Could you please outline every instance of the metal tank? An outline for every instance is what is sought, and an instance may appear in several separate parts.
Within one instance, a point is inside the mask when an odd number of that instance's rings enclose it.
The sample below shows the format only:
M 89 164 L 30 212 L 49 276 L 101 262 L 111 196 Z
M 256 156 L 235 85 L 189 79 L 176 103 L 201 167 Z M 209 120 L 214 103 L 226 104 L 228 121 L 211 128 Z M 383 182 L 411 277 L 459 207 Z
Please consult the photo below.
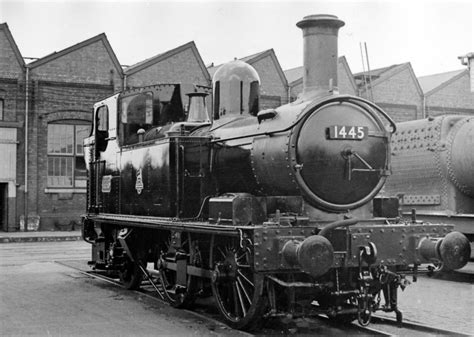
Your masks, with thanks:
M 418 219 L 429 221 L 444 221 L 455 224 L 457 230 L 467 234 L 474 235 L 474 227 L 472 223 L 474 219 L 474 176 L 472 172 L 474 165 L 474 116 L 448 115 L 400 123 L 397 124 L 397 130 L 392 139 L 392 174 L 384 187 L 383 194 L 387 196 L 399 196 L 402 211 L 408 216 L 412 209 L 416 209 Z

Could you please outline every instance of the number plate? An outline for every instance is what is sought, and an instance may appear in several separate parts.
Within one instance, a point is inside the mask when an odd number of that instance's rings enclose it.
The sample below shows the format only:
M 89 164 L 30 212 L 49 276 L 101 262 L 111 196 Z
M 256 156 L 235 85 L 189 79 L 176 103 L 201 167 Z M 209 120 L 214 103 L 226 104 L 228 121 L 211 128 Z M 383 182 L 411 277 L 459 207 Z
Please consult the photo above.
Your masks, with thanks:
M 366 138 L 368 134 L 368 127 L 362 126 L 347 126 L 335 125 L 329 127 L 327 131 L 328 139 L 344 139 L 357 140 L 361 140 Z

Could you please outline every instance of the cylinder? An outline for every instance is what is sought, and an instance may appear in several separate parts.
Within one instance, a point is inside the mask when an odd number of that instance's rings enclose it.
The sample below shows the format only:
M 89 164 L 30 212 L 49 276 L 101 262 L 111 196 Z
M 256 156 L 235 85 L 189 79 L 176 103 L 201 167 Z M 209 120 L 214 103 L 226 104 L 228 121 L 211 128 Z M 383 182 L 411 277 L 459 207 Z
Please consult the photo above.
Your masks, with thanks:
M 313 15 L 307 16 L 297 23 L 297 27 L 301 28 L 303 32 L 304 47 L 303 66 L 304 70 L 303 75 L 303 99 L 314 96 L 327 94 L 333 87 L 337 87 L 338 37 L 338 29 L 346 24 L 333 15 L 321 14 L 323 15 Z

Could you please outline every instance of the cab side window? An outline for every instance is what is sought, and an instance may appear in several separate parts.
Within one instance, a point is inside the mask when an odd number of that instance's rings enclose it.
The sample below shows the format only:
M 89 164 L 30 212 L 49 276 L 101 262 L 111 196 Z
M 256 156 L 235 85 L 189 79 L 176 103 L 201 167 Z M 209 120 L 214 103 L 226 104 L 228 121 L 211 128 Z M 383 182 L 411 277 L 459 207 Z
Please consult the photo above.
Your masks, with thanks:
M 96 120 L 97 126 L 97 130 L 100 131 L 108 131 L 109 127 L 108 122 L 109 124 L 108 111 L 108 107 L 106 105 L 99 107 L 99 108 L 97 112 L 97 122 Z
M 179 85 L 164 85 L 166 84 L 153 87 L 140 92 L 125 92 L 118 102 L 120 118 L 119 128 L 120 136 L 120 144 L 123 146 L 132 145 L 139 142 L 139 138 L 137 132 L 142 128 L 144 132 L 143 138 L 144 141 L 165 137 L 167 129 L 169 129 L 173 123 L 180 122 L 185 120 L 185 116 L 181 99 L 180 89 Z
M 101 152 L 105 151 L 108 142 L 109 118 L 109 113 L 107 105 L 104 105 L 99 107 L 96 113 L 95 128 L 97 145 L 96 146 L 97 150 Z
M 131 145 L 138 142 L 138 138 L 137 131 L 140 129 L 147 131 L 157 124 L 159 120 L 159 113 L 160 111 L 159 104 L 155 104 L 153 100 L 153 93 L 148 92 L 138 94 L 125 97 L 121 100 L 121 122 L 123 139 L 122 144 L 125 145 Z

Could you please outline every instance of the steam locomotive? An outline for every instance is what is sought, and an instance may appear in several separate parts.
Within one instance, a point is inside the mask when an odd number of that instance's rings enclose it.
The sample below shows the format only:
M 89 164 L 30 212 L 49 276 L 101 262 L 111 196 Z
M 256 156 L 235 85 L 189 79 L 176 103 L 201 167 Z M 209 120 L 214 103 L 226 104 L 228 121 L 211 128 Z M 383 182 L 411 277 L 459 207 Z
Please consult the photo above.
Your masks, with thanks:
M 387 181 L 382 191 L 384 195 L 399 196 L 402 213 L 406 216 L 411 216 L 412 208 L 416 207 L 416 216 L 419 220 L 433 222 L 446 222 L 454 224 L 456 230 L 466 235 L 470 241 L 474 242 L 474 179 L 471 171 L 474 164 L 474 152 L 466 150 L 474 148 L 474 120 L 473 116 L 453 115 L 436 116 L 419 120 L 397 123 L 397 131 L 392 138 L 392 165 L 393 173 Z
M 373 312 L 380 310 L 395 312 L 399 321 L 403 318 L 397 306 L 397 290 L 409 284 L 405 276 L 423 271 L 421 265 L 439 261 L 453 269 L 464 267 L 470 253 L 469 243 L 463 235 L 452 231 L 452 226 L 398 221 L 398 206 L 390 199 L 375 199 L 390 172 L 390 138 L 396 126 L 383 110 L 362 98 L 337 94 L 337 35 L 344 22 L 331 15 L 310 15 L 297 22 L 304 36 L 304 91 L 297 101 L 277 108 L 259 111 L 259 77 L 255 69 L 243 62 L 234 61 L 219 68 L 213 78 L 213 104 L 211 117 L 206 111 L 207 88 L 199 87 L 189 94 L 189 109 L 183 110 L 180 84 L 162 84 L 127 90 L 95 104 L 92 134 L 84 141 L 88 173 L 88 192 L 87 213 L 83 220 L 83 238 L 92 245 L 92 264 L 95 269 L 117 273 L 126 288 L 137 288 L 146 278 L 161 297 L 177 308 L 190 306 L 199 296 L 212 296 L 227 325 L 239 329 L 253 329 L 266 317 L 324 314 L 333 319 L 343 321 L 357 320 L 364 325 L 369 323 Z

